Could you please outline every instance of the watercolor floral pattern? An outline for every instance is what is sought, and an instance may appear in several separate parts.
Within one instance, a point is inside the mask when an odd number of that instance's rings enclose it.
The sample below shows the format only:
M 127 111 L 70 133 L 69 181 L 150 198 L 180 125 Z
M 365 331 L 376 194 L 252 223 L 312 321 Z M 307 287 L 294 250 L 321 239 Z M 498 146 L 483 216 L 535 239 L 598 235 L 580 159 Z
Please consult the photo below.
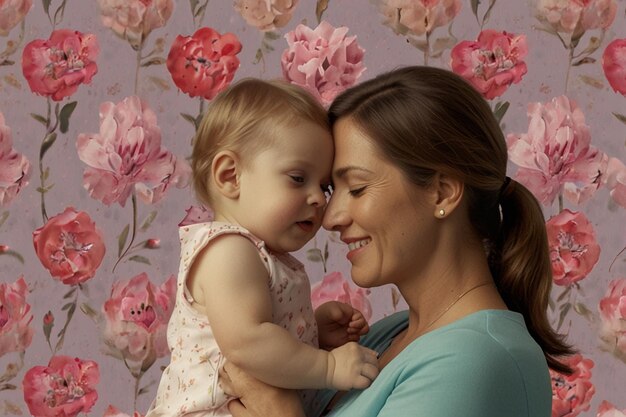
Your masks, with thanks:
M 154 0 L 0 0 L 0 271 L 0 392 L 0 415 L 142 417 L 156 391 L 155 381 L 167 359 L 164 327 L 170 314 L 179 246 L 177 227 L 212 220 L 212 211 L 198 205 L 188 188 L 191 139 L 210 100 L 235 80 L 249 76 L 284 79 L 305 88 L 326 106 L 345 88 L 396 66 L 418 63 L 449 68 L 466 78 L 490 103 L 507 138 L 511 165 L 509 175 L 527 186 L 543 203 L 555 283 L 550 309 L 553 325 L 586 348 L 572 360 L 574 376 L 553 374 L 553 416 L 614 417 L 626 415 L 626 403 L 619 401 L 626 355 L 624 332 L 626 289 L 625 278 L 626 165 L 623 128 L 626 123 L 626 5 L 616 0 L 534 0 L 527 2 L 436 0 L 354 0 L 305 2 L 294 0 L 234 0 L 230 2 Z M 352 303 L 373 321 L 402 307 L 395 289 L 357 289 L 350 281 L 342 244 L 333 233 L 320 233 L 300 256 L 312 273 L 314 304 L 333 299 Z M 602 373 L 615 367 L 615 375 Z

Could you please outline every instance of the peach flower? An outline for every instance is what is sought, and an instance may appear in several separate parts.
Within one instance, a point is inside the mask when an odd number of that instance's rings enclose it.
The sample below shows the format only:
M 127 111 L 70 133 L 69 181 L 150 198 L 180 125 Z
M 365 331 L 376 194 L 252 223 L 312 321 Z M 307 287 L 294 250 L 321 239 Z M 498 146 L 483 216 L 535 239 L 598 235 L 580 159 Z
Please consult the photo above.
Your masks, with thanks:
M 311 295 L 313 308 L 315 309 L 325 302 L 332 301 L 337 301 L 349 304 L 354 308 L 359 310 L 368 321 L 372 315 L 372 308 L 368 297 L 370 293 L 369 289 L 357 288 L 353 288 L 347 281 L 340 272 L 332 272 L 324 277 L 321 281 L 312 286 Z
M 7 36 L 10 31 L 21 22 L 32 7 L 32 0 L 0 0 L 0 36 Z
M 569 198 L 574 195 L 580 196 L 576 203 L 589 199 L 601 184 L 601 178 L 605 169 L 605 155 L 590 145 L 591 137 L 584 115 L 575 102 L 566 96 L 559 96 L 546 103 L 530 103 L 528 107 L 529 125 L 527 133 L 521 134 L 508 134 L 507 141 L 510 160 L 520 167 L 516 179 L 527 187 L 545 205 L 552 204 L 556 196 L 564 190 L 564 186 L 570 182 L 579 193 L 570 190 L 564 195 Z
M 0 112 L 0 206 L 7 205 L 13 200 L 23 187 L 28 185 L 31 172 L 31 167 L 29 162 L 25 156 L 13 149 L 12 133 L 10 128 L 5 123 L 4 115 Z
M 363 62 L 364 51 L 356 41 L 356 36 L 346 36 L 349 29 L 345 27 L 335 28 L 323 20 L 314 30 L 302 24 L 298 25 L 295 29 L 285 35 L 288 45 L 282 54 L 281 61 L 283 76 L 291 83 L 305 88 L 317 98 L 323 105 L 329 105 L 338 94 L 355 84 L 357 80 L 365 69 Z
M 460 11 L 461 5 L 460 0 L 377 0 L 380 12 L 385 16 L 384 24 L 390 27 L 395 33 L 403 35 L 410 33 L 416 36 L 420 36 L 427 33 L 431 33 L 435 28 L 445 25 L 454 19 Z
M 610 190 L 610 195 L 614 201 L 622 207 L 626 208 L 626 167 L 623 162 L 616 158 L 609 158 L 606 171 L 603 177 L 603 184 Z
M 602 57 L 602 68 L 607 79 L 614 91 L 626 96 L 626 39 L 615 39 L 607 45 Z
M 550 369 L 553 395 L 552 400 L 552 417 L 574 417 L 578 415 L 583 411 L 587 411 L 590 407 L 590 403 L 592 398 L 595 393 L 595 388 L 591 381 L 591 369 L 594 365 L 593 360 L 584 358 L 579 354 L 567 358 L 566 362 L 573 370 L 572 375 L 562 375 Z
M 33 330 L 30 326 L 33 316 L 30 305 L 26 301 L 26 296 L 28 292 L 28 287 L 22 275 L 13 284 L 0 282 L 0 357 L 10 352 L 23 352 L 30 346 L 33 334 Z
M 605 400 L 601 402 L 601 403 L 598 409 L 598 413 L 597 413 L 596 417 L 626 417 L 626 409 L 620 411 L 620 410 L 616 409 L 614 405 L 609 402 Z
M 50 97 L 57 102 L 75 93 L 80 84 L 89 84 L 97 71 L 96 59 L 99 53 L 99 47 L 95 35 L 66 29 L 60 29 L 53 31 L 48 40 L 38 39 L 32 41 L 25 46 L 22 56 L 22 67 L 23 73 L 32 91 L 39 95 Z
M 552 27 L 555 31 L 573 34 L 573 36 L 580 36 L 584 31 L 592 29 L 606 29 L 612 24 L 615 18 L 617 9 L 617 5 L 615 0 L 535 0 L 535 14 L 538 19 Z
M 173 0 L 97 0 L 101 21 L 104 26 L 109 28 L 117 35 L 121 38 L 126 40 L 135 48 L 139 47 L 152 30 L 165 26 L 173 11 L 174 5 Z
M 575 212 L 565 209 L 557 215 L 550 218 L 546 223 L 546 227 L 551 258 L 554 283 L 561 286 L 569 286 L 585 278 L 597 263 L 600 253 L 600 247 L 597 242 L 595 232 L 592 225 L 583 212 Z
M 93 277 L 101 263 L 105 253 L 105 247 L 101 232 L 86 212 L 78 211 L 71 207 L 67 207 L 64 212 L 49 219 L 44 225 L 33 232 L 33 241 L 36 253 L 42 264 L 54 278 L 68 285 L 80 284 Z
M 36 366 L 27 371 L 23 380 L 23 389 L 24 399 L 32 416 L 42 417 L 74 417 L 81 413 L 88 413 L 96 402 L 98 397 L 96 389 L 100 376 L 98 364 L 94 361 L 64 356 L 55 356 L 50 359 L 48 366 Z
M 599 309 L 601 322 L 600 333 L 600 337 L 604 344 L 603 348 L 616 356 L 626 362 L 626 278 L 623 278 L 610 281 L 605 296 L 599 301 Z
M 234 8 L 244 19 L 248 24 L 257 28 L 262 31 L 268 31 L 283 27 L 290 21 L 295 8 L 298 4 L 298 0 L 234 0 Z
M 492 99 L 503 94 L 510 85 L 519 83 L 527 71 L 527 66 L 523 60 L 527 54 L 528 50 L 525 35 L 517 35 L 488 29 L 481 32 L 476 41 L 462 41 L 451 50 L 451 67 L 454 72 L 460 75 L 468 81 L 487 99 Z
M 122 358 L 126 361 L 131 361 L 147 367 L 153 363 L 155 359 L 169 354 L 166 337 L 166 328 L 174 306 L 176 286 L 176 280 L 173 275 L 168 278 L 165 283 L 158 287 L 150 281 L 146 273 L 141 273 L 128 280 L 118 281 L 113 284 L 110 298 L 102 305 L 106 321 L 104 332 L 105 343 L 111 348 L 113 354 Z
M 100 105 L 100 133 L 89 134 L 83 133 L 79 135 L 76 145 L 79 157 L 87 166 L 83 176 L 83 184 L 91 196 L 107 205 L 118 203 L 123 207 L 132 192 L 137 192 L 144 202 L 150 204 L 155 203 L 162 199 L 167 189 L 172 185 L 182 188 L 188 185 L 190 174 L 190 167 L 183 159 L 179 159 L 161 145 L 161 131 L 157 124 L 156 114 L 136 96 L 130 96 L 118 103 L 106 102 Z
M 186 37 L 178 35 L 171 46 L 166 63 L 169 72 L 178 88 L 192 97 L 201 96 L 208 100 L 213 98 L 230 84 L 240 63 L 236 55 L 240 52 L 242 47 L 236 35 L 229 33 L 222 35 L 210 27 L 205 27 L 198 30 L 191 36 Z
M 210 209 L 203 206 L 191 206 L 186 210 L 186 214 L 184 218 L 178 225 L 180 227 L 187 226 L 193 224 L 207 222 L 214 220 L 214 212 Z

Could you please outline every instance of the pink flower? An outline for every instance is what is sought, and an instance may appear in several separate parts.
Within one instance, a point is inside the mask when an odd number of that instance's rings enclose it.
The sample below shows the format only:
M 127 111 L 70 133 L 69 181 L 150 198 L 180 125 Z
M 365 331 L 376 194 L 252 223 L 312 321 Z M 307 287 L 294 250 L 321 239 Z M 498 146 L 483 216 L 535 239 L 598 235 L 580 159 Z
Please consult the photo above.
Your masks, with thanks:
M 531 103 L 528 107 L 529 125 L 528 132 L 524 134 L 508 134 L 507 141 L 510 160 L 520 167 L 516 179 L 530 189 L 543 204 L 550 205 L 568 183 L 581 192 L 577 194 L 571 189 L 564 195 L 570 199 L 574 195 L 579 195 L 580 199 L 574 203 L 581 202 L 590 197 L 601 184 L 605 158 L 604 154 L 590 145 L 590 133 L 583 114 L 574 101 L 565 96 L 559 96 L 546 103 Z
M 350 305 L 360 311 L 368 321 L 372 315 L 372 308 L 368 298 L 370 291 L 366 289 L 360 288 L 356 289 L 350 286 L 340 272 L 332 272 L 324 277 L 322 281 L 312 286 L 311 297 L 314 310 L 322 304 L 329 301 L 339 301 Z
M 111 296 L 103 305 L 106 322 L 104 337 L 106 344 L 112 349 L 112 353 L 121 357 L 125 360 L 143 364 L 149 366 L 156 358 L 166 356 L 169 352 L 166 337 L 166 327 L 174 306 L 176 286 L 176 280 L 174 276 L 170 276 L 164 284 L 159 287 L 150 282 L 146 273 L 142 273 L 128 280 L 115 282 L 112 287 Z
M 186 37 L 178 35 L 174 41 L 169 52 L 166 64 L 175 84 L 184 92 L 192 97 L 201 96 L 208 100 L 213 98 L 230 84 L 240 63 L 236 55 L 240 52 L 242 47 L 236 35 L 229 33 L 221 35 L 212 28 L 205 27 L 198 30 L 191 36 Z
M 346 36 L 349 29 L 345 27 L 335 28 L 323 20 L 314 30 L 301 24 L 285 35 L 289 47 L 282 54 L 281 61 L 283 76 L 290 82 L 305 88 L 326 106 L 340 93 L 355 83 L 365 69 L 363 62 L 364 51 L 356 41 L 356 36 Z
M 42 264 L 54 278 L 68 285 L 80 284 L 93 277 L 101 263 L 105 253 L 105 247 L 101 232 L 86 212 L 79 212 L 69 206 L 65 211 L 49 219 L 46 224 L 33 232 L 33 241 L 36 253 Z
M 52 311 L 49 311 L 44 315 L 43 320 L 43 325 L 46 326 L 52 326 L 54 323 L 54 315 L 50 312 Z
M 592 360 L 583 358 L 579 353 L 570 357 L 566 360 L 568 364 L 574 371 L 572 375 L 566 376 L 550 370 L 552 382 L 553 397 L 552 402 L 552 417 L 574 417 L 590 408 L 590 403 L 592 398 L 595 393 L 595 388 L 591 381 L 591 369 L 594 365 Z
M 614 405 L 609 402 L 605 400 L 601 402 L 601 403 L 598 409 L 598 413 L 597 413 L 596 417 L 626 417 L 626 409 L 620 411 L 616 409 Z
M 132 416 L 128 414 L 122 412 L 115 407 L 111 405 L 109 405 L 105 411 L 103 415 L 103 417 L 144 417 L 143 415 L 136 411 L 133 412 Z
M 257 28 L 262 31 L 267 31 L 286 26 L 291 18 L 295 8 L 298 4 L 298 0 L 234 0 L 234 8 L 244 19 L 248 24 Z
M 626 208 L 626 166 L 618 158 L 609 158 L 606 171 L 603 177 L 603 184 L 610 190 L 610 194 L 613 200 L 622 207 Z
M 10 352 L 23 352 L 30 346 L 33 334 L 33 329 L 29 326 L 33 318 L 30 305 L 26 301 L 26 295 L 28 292 L 27 284 L 21 275 L 13 284 L 0 282 L 0 357 Z
M 617 6 L 615 0 L 535 0 L 535 13 L 537 18 L 553 28 L 558 32 L 571 33 L 575 36 L 581 36 L 584 31 L 592 29 L 606 29 L 612 24 L 616 14 Z
M 184 219 L 177 225 L 180 227 L 187 226 L 193 224 L 207 222 L 211 222 L 214 218 L 214 214 L 212 210 L 207 208 L 203 206 L 190 206 L 186 211 L 186 215 Z
M 626 278 L 610 281 L 604 297 L 599 301 L 599 309 L 601 322 L 600 333 L 600 337 L 604 344 L 603 348 L 612 353 L 623 361 L 626 361 Z
M 31 8 L 32 4 L 32 0 L 0 0 L 0 36 L 7 36 L 12 29 L 22 21 Z
M 512 83 L 519 83 L 528 70 L 523 58 L 527 55 L 528 50 L 525 35 L 516 35 L 505 32 L 499 32 L 492 30 L 483 30 L 479 35 L 477 41 L 462 41 L 451 50 L 451 67 L 454 72 L 460 75 L 468 81 L 487 99 L 492 99 L 503 94 Z
M 551 258 L 554 283 L 561 286 L 569 286 L 581 280 L 587 276 L 599 259 L 600 251 L 592 225 L 586 217 L 583 212 L 575 212 L 565 209 L 557 215 L 550 218 L 546 223 L 546 227 Z
M 379 5 L 379 9 L 385 18 L 384 24 L 390 27 L 396 34 L 405 35 L 411 33 L 416 36 L 420 36 L 426 33 L 430 33 L 436 28 L 445 25 L 454 19 L 459 12 L 461 7 L 461 0 L 378 0 Z
M 0 111 L 0 205 L 6 205 L 12 201 L 24 186 L 28 185 L 31 172 L 31 167 L 29 162 L 23 155 L 12 148 L 12 136 L 11 129 L 5 123 L 4 115 Z
M 104 26 L 110 28 L 117 35 L 123 39 L 127 40 L 134 48 L 138 48 L 153 29 L 165 26 L 172 13 L 174 6 L 173 0 L 98 0 L 98 4 L 101 21 Z
M 107 205 L 116 202 L 124 206 L 131 192 L 137 192 L 144 202 L 149 204 L 158 202 L 172 184 L 180 188 L 187 186 L 190 175 L 190 166 L 183 160 L 179 160 L 170 152 L 161 146 L 161 132 L 154 112 L 136 96 L 131 96 L 118 103 L 106 102 L 100 105 L 100 132 L 93 134 L 79 134 L 77 142 L 78 157 L 88 165 L 84 173 L 83 180 L 84 186 L 92 197 Z
M 96 402 L 98 397 L 96 389 L 100 376 L 97 362 L 64 356 L 53 356 L 47 366 L 35 366 L 26 373 L 23 380 L 23 387 L 24 399 L 30 411 L 31 415 L 41 417 L 73 417 L 81 413 L 88 413 Z
M 97 71 L 97 66 L 95 60 L 99 53 L 99 47 L 95 35 L 64 29 L 53 31 L 48 40 L 38 39 L 27 44 L 24 49 L 22 57 L 22 67 L 24 76 L 28 82 L 31 89 L 36 94 L 49 97 L 56 101 L 72 95 L 81 83 L 89 84 Z
M 614 91 L 626 96 L 626 39 L 615 39 L 607 45 L 602 57 L 602 68 L 607 79 Z

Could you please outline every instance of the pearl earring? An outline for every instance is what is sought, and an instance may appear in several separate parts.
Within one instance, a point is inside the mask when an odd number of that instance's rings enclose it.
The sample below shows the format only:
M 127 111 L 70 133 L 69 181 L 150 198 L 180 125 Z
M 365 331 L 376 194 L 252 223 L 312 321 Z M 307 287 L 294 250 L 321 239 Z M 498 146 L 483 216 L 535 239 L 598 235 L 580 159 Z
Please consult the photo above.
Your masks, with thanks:
M 446 209 L 441 208 L 438 213 L 440 217 L 444 217 L 446 213 L 445 210 Z

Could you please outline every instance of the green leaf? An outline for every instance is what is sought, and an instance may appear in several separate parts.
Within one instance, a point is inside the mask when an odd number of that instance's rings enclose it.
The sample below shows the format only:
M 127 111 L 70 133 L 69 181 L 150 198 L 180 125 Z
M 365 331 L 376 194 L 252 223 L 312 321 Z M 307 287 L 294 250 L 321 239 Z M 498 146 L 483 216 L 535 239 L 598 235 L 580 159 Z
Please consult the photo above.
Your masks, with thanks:
M 149 265 L 151 264 L 148 258 L 139 255 L 135 255 L 131 257 L 128 260 L 142 263 Z
M 264 39 L 271 40 L 271 41 L 279 39 L 280 37 L 281 36 L 279 32 L 271 31 L 265 32 Z
M 71 290 L 66 293 L 63 297 L 63 299 L 67 299 L 73 296 L 76 291 L 77 287 L 73 287 Z
M 166 59 L 162 57 L 154 57 L 150 59 L 141 63 L 141 67 L 146 67 L 154 65 L 161 65 L 165 63 L 166 61 Z
M 144 221 L 140 227 L 140 230 L 145 232 L 150 226 L 156 217 L 157 215 L 157 211 L 155 210 L 151 211 Z
M 500 123 L 510 105 L 509 101 L 504 101 L 506 102 L 499 103 L 495 106 L 494 111 L 494 116 L 498 122 L 499 123 Z
M 73 101 L 64 105 L 60 112 L 59 118 L 60 124 L 60 129 L 61 133 L 67 133 L 69 126 L 69 120 L 71 116 L 77 105 L 77 101 Z
M 559 316 L 559 320 L 558 324 L 557 329 L 560 329 L 564 321 L 567 314 L 571 308 L 572 307 L 571 303 L 568 302 L 563 305 Z
M 197 121 L 195 117 L 189 114 L 185 113 L 180 113 L 183 118 L 194 126 L 194 129 L 198 130 L 197 129 L 198 126 Z
M 9 211 L 6 211 L 1 214 L 3 215 L 0 215 L 0 228 L 3 225 L 8 218 L 9 216 Z
M 614 112 L 611 113 L 620 121 L 625 124 L 626 124 L 626 115 L 619 114 Z
M 255 65 L 259 63 L 263 58 L 263 52 L 261 48 L 258 48 L 255 55 L 255 59 L 253 60 L 253 64 Z
M 310 261 L 315 262 L 323 262 L 323 258 L 320 249 L 316 248 L 311 249 L 307 250 L 306 254 L 306 258 Z
M 190 0 L 190 7 L 193 15 L 194 11 L 195 12 L 198 2 L 198 0 Z
M 477 19 L 478 22 L 478 7 L 480 3 L 480 0 L 471 0 L 471 6 L 472 12 Z
M 572 63 L 572 66 L 579 66 L 585 64 L 591 63 L 595 63 L 597 59 L 589 57 L 586 57 Z
M 330 0 L 318 0 L 316 6 L 316 15 L 318 23 L 320 23 L 322 19 L 324 12 L 328 9 L 329 1 Z
M 128 236 L 129 230 L 130 225 L 127 224 L 118 237 L 118 257 L 120 256 L 124 248 Z
M 30 115 L 31 117 L 45 126 L 48 126 L 49 121 L 48 120 L 48 119 L 40 115 L 34 113 L 30 113 Z
M 200 7 L 196 10 L 193 16 L 195 18 L 196 18 L 202 15 L 202 14 L 205 10 L 207 6 L 208 2 L 207 0 L 207 3 L 205 3 Z
M 45 12 L 49 17 L 49 8 L 52 1 L 53 0 L 42 0 L 43 6 Z
M 43 159 L 43 158 L 45 154 L 50 148 L 53 145 L 57 138 L 57 134 L 54 132 L 47 134 L 43 141 L 41 145 L 40 152 L 40 157 L 39 155 L 40 160 Z
M 70 308 L 71 308 L 71 306 L 75 303 L 73 302 L 69 302 L 71 303 L 66 303 L 62 308 L 61 310 L 64 311 Z

